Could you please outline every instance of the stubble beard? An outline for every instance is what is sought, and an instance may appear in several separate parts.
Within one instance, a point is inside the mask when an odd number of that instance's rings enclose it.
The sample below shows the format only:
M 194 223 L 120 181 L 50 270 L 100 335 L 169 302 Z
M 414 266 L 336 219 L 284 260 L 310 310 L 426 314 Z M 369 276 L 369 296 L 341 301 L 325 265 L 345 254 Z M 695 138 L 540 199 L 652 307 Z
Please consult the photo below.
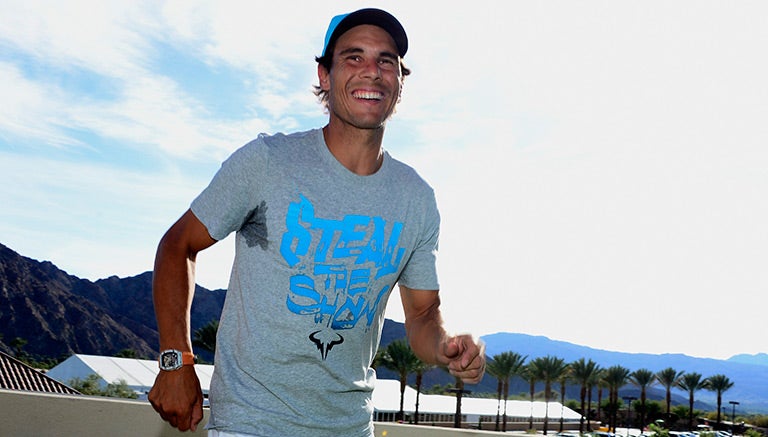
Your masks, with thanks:
M 329 107 L 331 115 L 344 125 L 350 126 L 362 130 L 375 130 L 384 129 L 386 123 L 395 111 L 390 111 L 387 115 L 382 118 L 370 119 L 370 117 L 362 117 L 356 116 L 350 111 L 340 111 L 335 109 L 334 105 L 330 105 Z

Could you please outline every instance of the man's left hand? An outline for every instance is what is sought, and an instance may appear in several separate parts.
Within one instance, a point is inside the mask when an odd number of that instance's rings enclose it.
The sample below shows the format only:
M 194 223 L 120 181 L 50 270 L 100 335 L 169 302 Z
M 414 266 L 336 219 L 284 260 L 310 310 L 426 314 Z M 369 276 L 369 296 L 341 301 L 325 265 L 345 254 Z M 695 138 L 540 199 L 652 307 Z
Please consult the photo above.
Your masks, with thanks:
M 485 345 L 481 341 L 477 341 L 470 335 L 459 335 L 454 337 L 449 337 L 444 340 L 441 346 L 440 357 L 440 361 L 444 363 L 451 374 L 461 379 L 468 384 L 478 384 L 484 375 L 486 362 L 485 351 Z

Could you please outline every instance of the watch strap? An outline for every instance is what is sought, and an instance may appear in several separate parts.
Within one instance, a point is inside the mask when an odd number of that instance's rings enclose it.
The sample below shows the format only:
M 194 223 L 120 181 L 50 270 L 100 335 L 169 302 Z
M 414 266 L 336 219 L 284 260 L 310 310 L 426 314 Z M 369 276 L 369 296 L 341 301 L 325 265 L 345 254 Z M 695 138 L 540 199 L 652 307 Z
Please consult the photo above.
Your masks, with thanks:
M 184 351 L 183 353 L 182 351 L 182 365 L 194 365 L 195 363 L 195 357 L 193 353 L 188 351 Z
M 195 363 L 195 357 L 193 353 L 188 351 L 184 351 L 183 353 L 182 351 L 182 365 L 194 365 Z

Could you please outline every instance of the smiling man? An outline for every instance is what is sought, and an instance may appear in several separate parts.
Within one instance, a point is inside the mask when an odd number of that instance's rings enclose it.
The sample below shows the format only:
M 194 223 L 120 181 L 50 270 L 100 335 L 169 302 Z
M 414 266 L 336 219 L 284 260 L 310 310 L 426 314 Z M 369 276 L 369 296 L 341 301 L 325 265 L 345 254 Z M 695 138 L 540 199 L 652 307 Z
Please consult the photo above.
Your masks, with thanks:
M 469 335 L 449 336 L 442 324 L 436 263 L 440 219 L 432 188 L 410 167 L 390 156 L 382 147 L 385 126 L 400 99 L 404 77 L 410 73 L 401 60 L 409 48 L 406 33 L 396 17 L 377 9 L 365 9 L 332 18 L 321 56 L 317 58 L 319 84 L 315 91 L 328 110 L 329 120 L 325 128 L 290 134 L 261 135 L 229 156 L 207 188 L 192 203 L 190 208 L 168 231 L 159 244 L 155 264 L 153 289 L 160 341 L 160 371 L 148 399 L 164 419 L 180 430 L 196 429 L 202 417 L 202 393 L 193 366 L 189 316 L 194 287 L 195 254 L 236 231 L 236 254 L 218 332 L 214 374 L 210 389 L 211 419 L 207 426 L 211 436 L 373 436 L 371 395 L 376 379 L 372 366 L 380 338 L 386 303 L 395 284 L 399 284 L 409 343 L 419 358 L 428 363 L 444 366 L 467 383 L 478 383 L 485 370 L 484 347 Z

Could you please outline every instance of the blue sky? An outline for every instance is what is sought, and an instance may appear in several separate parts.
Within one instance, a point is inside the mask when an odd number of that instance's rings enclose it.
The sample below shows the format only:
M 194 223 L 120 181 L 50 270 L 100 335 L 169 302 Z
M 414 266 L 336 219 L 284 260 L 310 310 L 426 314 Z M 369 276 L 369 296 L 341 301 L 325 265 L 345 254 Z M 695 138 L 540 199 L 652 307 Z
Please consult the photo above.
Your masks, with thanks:
M 415 71 L 406 81 L 402 103 L 388 126 L 384 145 L 394 156 L 413 165 L 436 189 L 443 219 L 440 267 L 445 320 L 455 329 L 480 335 L 501 331 L 540 335 L 602 349 L 726 358 L 737 353 L 768 352 L 766 302 L 768 283 L 768 61 L 762 54 L 768 46 L 768 3 L 757 1 L 540 2 L 528 1 L 448 6 L 443 2 L 388 2 L 380 4 L 400 18 L 412 43 L 405 62 Z M 259 133 L 289 132 L 322 126 L 327 118 L 311 92 L 325 28 L 332 15 L 369 5 L 358 2 L 278 2 L 260 10 L 259 2 L 142 1 L 1 1 L 0 48 L 0 241 L 23 255 L 52 262 L 73 275 L 94 280 L 114 275 L 132 276 L 151 269 L 157 240 L 208 182 L 226 156 Z M 232 248 L 231 237 L 199 256 L 198 283 L 209 288 L 226 287 Z M 391 318 L 402 318 L 396 294 L 387 309 Z

